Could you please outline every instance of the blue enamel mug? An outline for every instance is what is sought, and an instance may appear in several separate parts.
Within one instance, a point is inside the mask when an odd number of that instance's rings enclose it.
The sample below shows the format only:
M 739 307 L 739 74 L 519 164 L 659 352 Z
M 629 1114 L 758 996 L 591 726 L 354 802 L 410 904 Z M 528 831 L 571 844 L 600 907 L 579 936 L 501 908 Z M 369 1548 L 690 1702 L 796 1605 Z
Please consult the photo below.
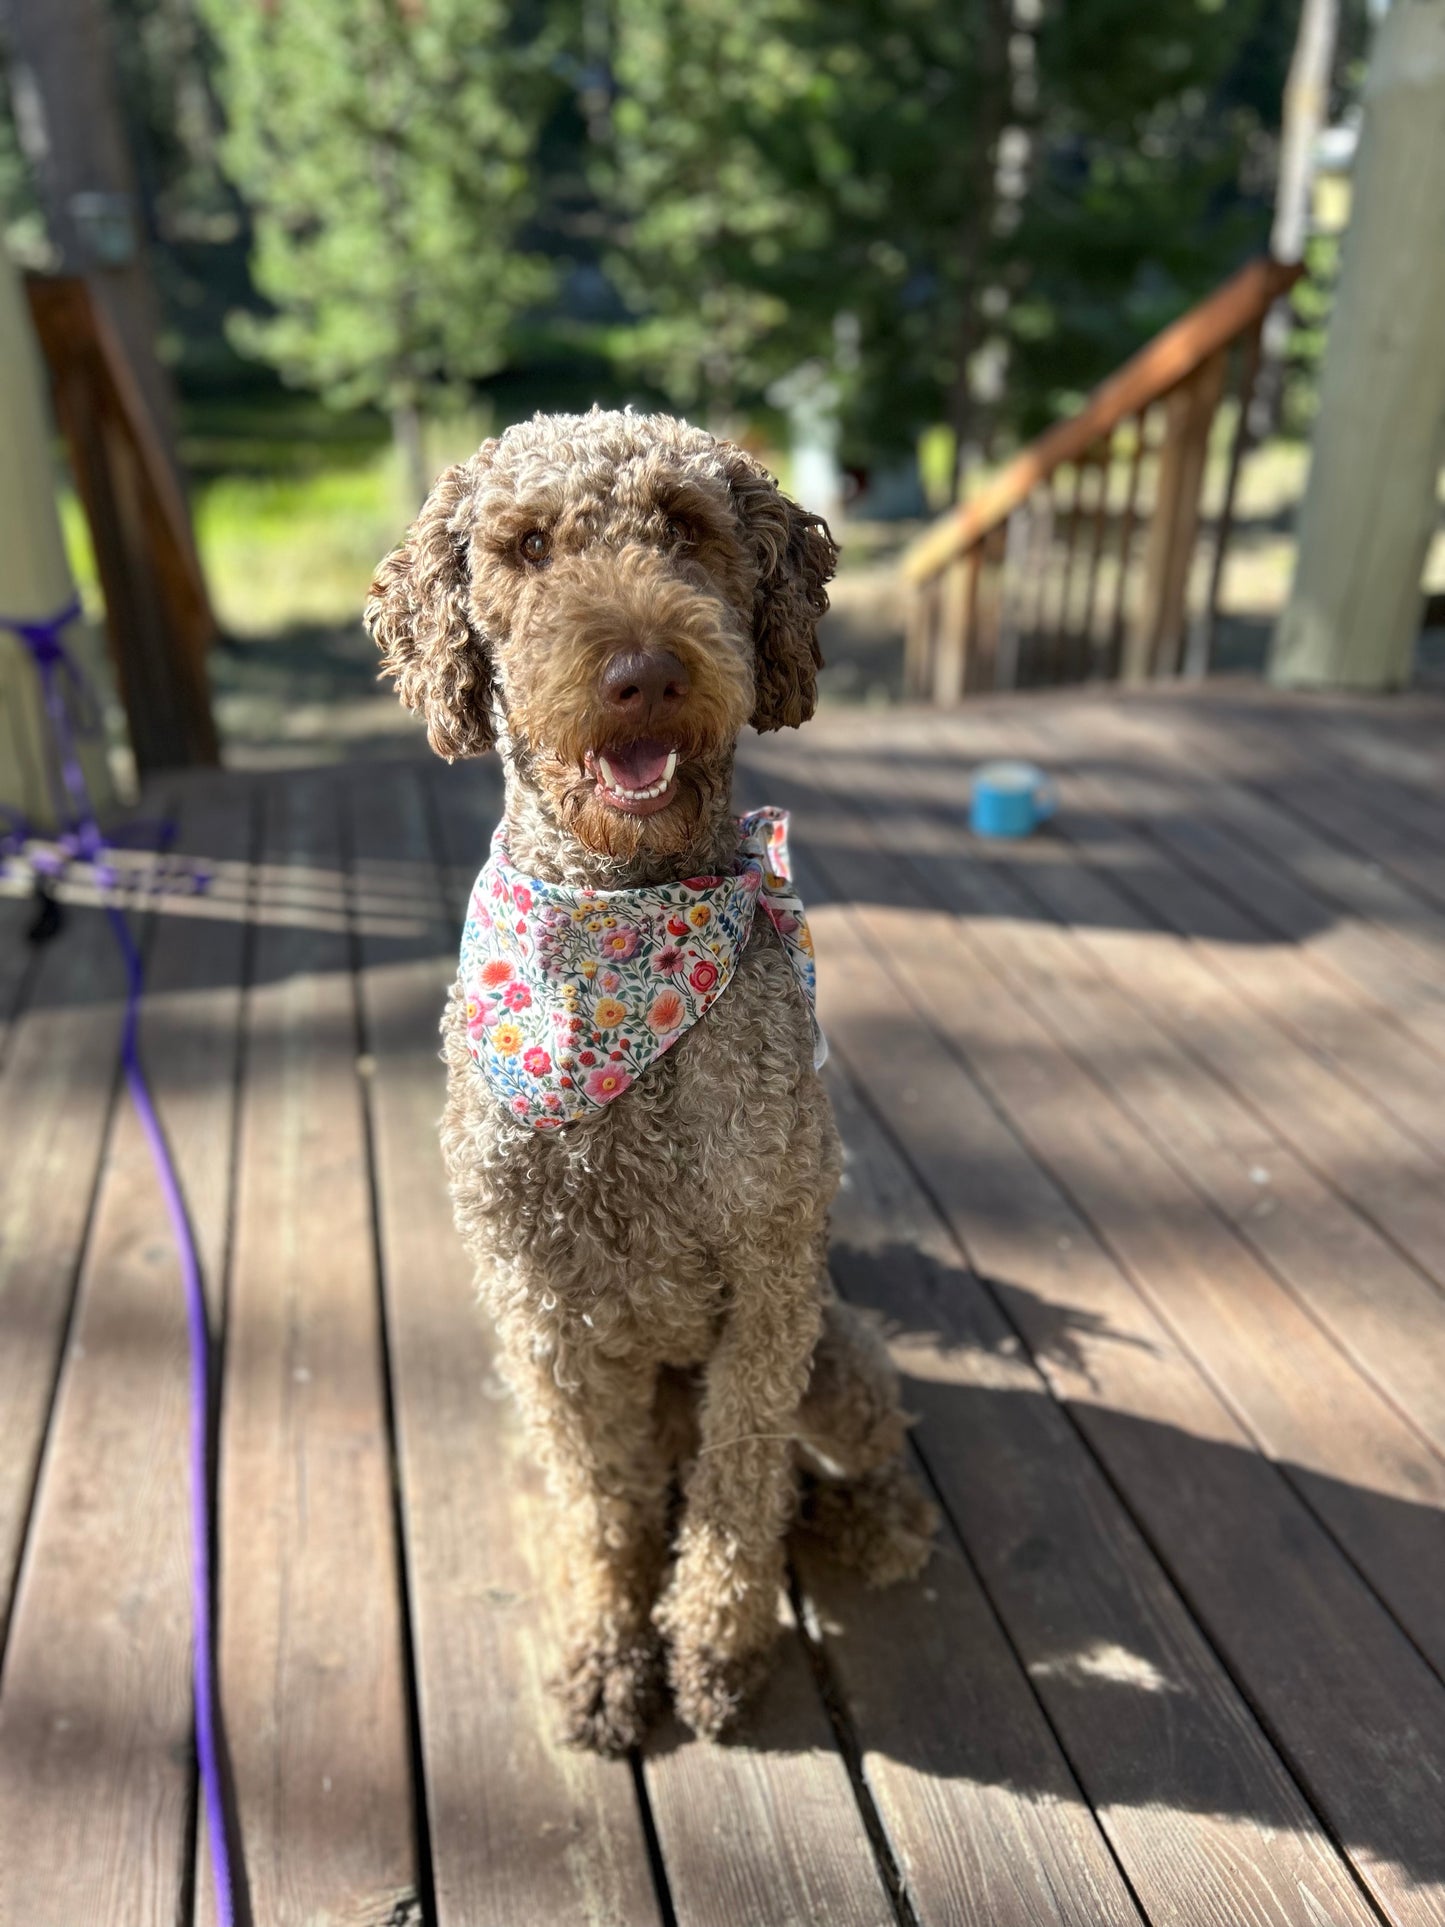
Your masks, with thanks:
M 1058 794 L 1051 778 L 1037 766 L 1021 761 L 1000 761 L 982 765 L 973 776 L 970 801 L 970 829 L 981 837 L 1019 838 L 1030 835 L 1055 812 Z

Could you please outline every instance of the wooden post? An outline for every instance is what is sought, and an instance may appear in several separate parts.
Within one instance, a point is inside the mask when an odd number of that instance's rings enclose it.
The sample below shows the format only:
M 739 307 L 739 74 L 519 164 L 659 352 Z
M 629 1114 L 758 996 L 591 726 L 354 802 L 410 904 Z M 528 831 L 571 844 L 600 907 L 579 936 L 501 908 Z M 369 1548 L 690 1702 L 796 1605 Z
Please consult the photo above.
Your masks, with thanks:
M 1130 588 L 1130 578 L 1138 516 L 1139 490 L 1145 459 L 1152 446 L 1151 433 L 1155 405 L 1147 404 L 1133 420 L 1134 442 L 1129 459 L 1124 501 L 1119 523 L 1117 570 L 1114 587 L 1114 604 L 1105 647 L 1103 674 L 1108 681 L 1121 676 Z
M 1022 592 L 1028 577 L 1028 566 L 1034 534 L 1034 521 L 1026 505 L 1007 517 L 1003 525 L 1000 561 L 1001 589 L 999 601 L 998 637 L 992 687 L 999 690 L 1012 689 L 1017 686 L 1022 636 L 1021 622 Z
M 1422 573 L 1434 522 L 1437 477 L 1445 454 L 1445 4 L 1440 0 L 1398 0 L 1380 25 L 1365 93 L 1365 109 L 1335 308 L 1327 340 L 1310 476 L 1299 522 L 1298 556 L 1292 594 L 1275 633 L 1269 676 L 1278 685 L 1379 689 L 1398 687 L 1409 681 L 1423 608 Z
M 905 699 L 927 700 L 931 685 L 931 664 L 937 624 L 937 588 L 935 578 L 913 584 L 908 590 L 903 683 Z
M 1007 530 L 1005 526 L 995 529 L 985 538 L 975 554 L 972 600 L 969 612 L 970 645 L 964 693 L 989 693 L 999 688 L 998 667 L 1006 586 Z
M 1091 679 L 1097 672 L 1099 651 L 1096 635 L 1095 616 L 1099 578 L 1103 556 L 1113 455 L 1112 436 L 1099 444 L 1088 459 L 1094 473 L 1095 494 L 1083 610 L 1080 624 L 1078 667 L 1081 679 Z
M 1164 400 L 1165 428 L 1145 555 L 1143 590 L 1137 620 L 1125 649 L 1124 680 L 1134 681 L 1177 670 L 1183 648 L 1190 569 L 1198 532 L 1200 503 L 1209 435 L 1223 389 L 1228 350 L 1218 350 Z
M 976 547 L 950 563 L 942 575 L 939 613 L 933 669 L 933 701 L 940 709 L 954 706 L 961 700 L 967 685 L 968 662 L 982 549 Z
M 44 405 L 46 384 L 18 274 L 0 246 L 0 615 L 25 620 L 43 619 L 66 607 L 74 593 L 64 550 L 55 497 L 51 431 Z M 18 639 L 0 629 L 0 805 L 21 811 L 40 827 L 54 828 L 51 784 L 47 779 L 48 733 L 33 669 Z M 87 626 L 80 619 L 70 625 L 63 638 L 104 702 L 109 698 L 103 666 Z M 80 745 L 82 764 L 96 807 L 103 811 L 115 801 L 103 742 L 87 740 Z
M 1201 679 L 1209 673 L 1218 624 L 1218 611 L 1224 571 L 1233 526 L 1235 505 L 1242 464 L 1250 446 L 1250 419 L 1261 368 L 1263 338 L 1269 324 L 1268 315 L 1251 330 L 1241 345 L 1241 361 L 1236 393 L 1237 408 L 1223 496 L 1217 516 L 1204 605 L 1191 624 L 1182 672 L 1191 679 Z

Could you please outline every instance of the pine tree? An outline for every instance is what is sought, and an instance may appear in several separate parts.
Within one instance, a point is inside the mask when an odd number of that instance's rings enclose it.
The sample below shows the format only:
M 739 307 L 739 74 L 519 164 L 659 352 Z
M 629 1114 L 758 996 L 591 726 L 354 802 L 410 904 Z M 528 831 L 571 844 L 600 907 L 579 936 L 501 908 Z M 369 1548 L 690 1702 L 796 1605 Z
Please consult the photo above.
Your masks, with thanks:
M 271 361 L 288 381 L 316 389 L 336 406 L 379 405 L 390 411 L 415 500 L 425 491 L 420 413 L 456 388 L 503 365 L 514 318 L 549 293 L 551 270 L 520 238 L 535 200 L 529 165 L 539 123 L 554 92 L 545 34 L 520 30 L 504 0 L 274 0 L 270 6 L 203 0 L 206 17 L 222 53 L 219 87 L 229 125 L 222 156 L 254 222 L 253 276 L 273 315 L 235 317 L 237 343 Z
M 620 345 L 679 402 L 725 414 L 756 402 L 776 376 L 807 359 L 829 364 L 842 404 L 846 448 L 861 461 L 908 449 L 922 424 L 949 420 L 961 442 L 980 430 L 974 365 L 987 343 L 1009 376 L 992 414 L 1007 431 L 1029 432 L 1207 290 L 1268 235 L 1271 143 L 1288 52 L 1289 23 L 1262 0 L 1156 0 L 864 0 L 613 0 L 611 62 L 614 96 L 598 183 L 617 225 L 613 270 L 637 317 Z M 857 347 L 837 366 L 838 339 Z
M 605 55 L 612 91 L 610 114 L 594 148 L 594 181 L 612 223 L 607 268 L 635 317 L 610 343 L 619 362 L 659 383 L 675 402 L 721 427 L 811 347 L 817 317 L 803 311 L 792 263 L 816 257 L 829 228 L 811 193 L 805 141 L 820 80 L 784 28 L 798 26 L 807 0 L 614 0 Z

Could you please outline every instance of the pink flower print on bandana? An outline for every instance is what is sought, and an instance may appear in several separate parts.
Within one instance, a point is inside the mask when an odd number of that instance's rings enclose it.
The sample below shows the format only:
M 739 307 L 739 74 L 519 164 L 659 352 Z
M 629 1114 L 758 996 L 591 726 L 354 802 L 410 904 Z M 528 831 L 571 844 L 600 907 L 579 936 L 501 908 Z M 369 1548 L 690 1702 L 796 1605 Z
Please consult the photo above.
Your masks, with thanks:
M 491 853 L 473 888 L 460 959 L 469 1051 L 497 1097 L 516 1117 L 543 1131 L 578 1121 L 617 1098 L 727 991 L 759 905 L 775 926 L 813 1014 L 816 976 L 804 907 L 791 886 L 786 812 L 764 808 L 739 819 L 740 852 L 732 873 L 663 885 L 611 891 L 586 890 L 521 876 L 510 864 L 500 826 L 494 836 Z M 823 1063 L 827 1048 L 814 1014 L 815 1064 Z

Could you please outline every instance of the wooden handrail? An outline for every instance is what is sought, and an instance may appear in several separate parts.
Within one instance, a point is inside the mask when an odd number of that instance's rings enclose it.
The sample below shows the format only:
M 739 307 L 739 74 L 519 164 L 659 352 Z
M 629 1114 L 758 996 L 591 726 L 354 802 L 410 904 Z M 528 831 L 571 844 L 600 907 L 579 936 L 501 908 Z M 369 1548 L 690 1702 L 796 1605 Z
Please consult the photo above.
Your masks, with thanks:
M 1213 294 L 1160 333 L 1095 390 L 1078 413 L 1051 428 L 1026 447 L 969 502 L 950 512 L 916 541 L 902 557 L 904 579 L 915 585 L 928 581 L 994 531 L 1061 465 L 1081 460 L 1092 447 L 1125 420 L 1164 397 L 1260 319 L 1303 273 L 1302 267 L 1259 256 L 1245 265 Z
M 51 374 L 56 418 L 69 452 L 74 478 L 88 520 L 104 597 L 111 650 L 136 760 L 142 771 L 218 760 L 218 745 L 209 699 L 206 657 L 216 627 L 180 487 L 103 303 L 83 277 L 30 277 L 27 287 L 32 319 Z
M 136 447 L 179 566 L 185 573 L 192 598 L 210 621 L 209 595 L 195 544 L 189 513 L 175 472 L 157 434 L 150 410 L 105 306 L 92 298 L 88 305 L 96 352 L 112 389 L 117 412 Z M 72 291 L 77 294 L 85 285 L 77 280 Z M 43 284 L 32 281 L 38 293 Z

